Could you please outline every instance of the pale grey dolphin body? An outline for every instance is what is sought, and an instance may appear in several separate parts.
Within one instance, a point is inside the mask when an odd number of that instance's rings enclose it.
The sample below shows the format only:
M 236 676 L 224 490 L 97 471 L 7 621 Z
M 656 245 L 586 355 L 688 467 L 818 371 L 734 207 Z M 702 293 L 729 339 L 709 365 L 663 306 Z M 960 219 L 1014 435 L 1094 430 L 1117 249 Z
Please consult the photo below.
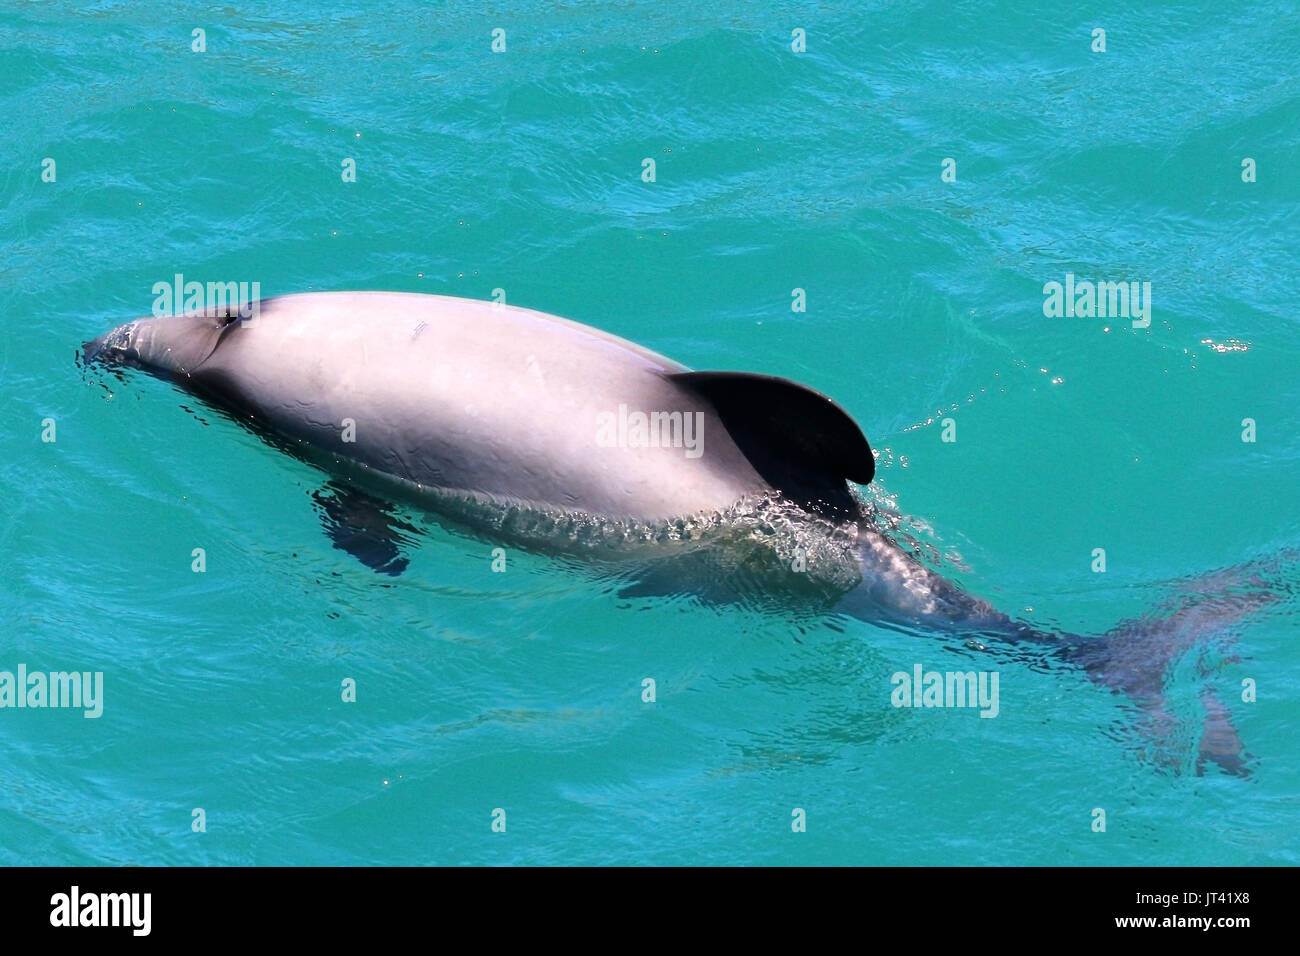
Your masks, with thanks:
M 1191 615 L 1196 627 L 1130 626 L 1091 641 L 1040 633 L 954 586 L 883 532 L 848 484 L 871 482 L 875 463 L 869 444 L 849 416 L 828 398 L 788 380 L 744 373 L 698 372 L 636 344 L 572 321 L 517 307 L 441 296 L 372 292 L 292 294 L 263 301 L 255 322 L 216 313 L 136 320 L 85 345 L 88 361 L 137 366 L 171 379 L 308 459 L 352 479 L 372 479 L 438 511 L 546 547 L 568 550 L 620 548 L 657 557 L 705 552 L 719 539 L 743 556 L 730 562 L 778 586 L 812 579 L 833 607 L 859 617 L 932 631 L 961 632 L 1070 663 L 1140 703 L 1149 733 L 1169 736 L 1162 678 L 1170 658 L 1206 634 L 1265 602 L 1252 596 Z M 381 570 L 401 570 L 392 550 L 368 559 L 364 545 L 395 530 L 383 516 L 323 501 L 336 543 Z M 1241 770 L 1241 746 L 1222 706 L 1210 703 L 1201 752 L 1231 771 Z M 658 416 L 655 429 L 622 428 L 637 414 Z M 728 536 L 729 519 L 742 531 Z
M 571 321 L 514 306 L 432 295 L 360 292 L 289 295 L 264 301 L 255 321 L 202 316 L 144 319 L 118 328 L 90 346 L 98 358 L 117 359 L 171 376 L 186 387 L 287 436 L 427 489 L 479 496 L 500 502 L 651 521 L 723 510 L 746 494 L 772 489 L 718 420 L 718 411 L 691 387 L 716 384 L 717 378 L 692 379 L 686 367 L 633 343 Z M 705 416 L 697 454 L 670 440 L 601 447 L 601 417 L 637 412 L 685 415 Z M 864 438 L 833 402 L 792 383 L 758 376 L 740 376 L 750 396 L 761 393 L 775 414 L 792 398 L 822 406 L 843 433 L 859 440 L 852 452 L 831 448 L 838 463 L 857 453 L 855 477 L 870 481 L 873 464 Z M 355 423 L 352 442 L 343 440 L 345 420 Z
M 171 379 L 325 468 L 416 499 L 436 511 L 498 525 L 504 515 L 568 516 L 613 526 L 604 543 L 641 539 L 643 553 L 652 550 L 648 537 L 672 552 L 673 527 L 729 512 L 742 500 L 777 495 L 822 513 L 846 515 L 858 507 L 845 481 L 869 482 L 875 458 L 856 424 L 828 398 L 793 382 L 757 374 L 696 372 L 649 349 L 575 322 L 523 308 L 433 295 L 358 292 L 288 295 L 263 301 L 255 321 L 205 314 L 137 319 L 86 345 L 86 357 L 101 362 L 133 365 Z M 549 525 L 537 533 L 539 546 L 570 547 Z M 638 433 L 625 425 L 638 414 L 649 425 Z M 540 527 L 548 522 L 513 520 L 511 528 Z

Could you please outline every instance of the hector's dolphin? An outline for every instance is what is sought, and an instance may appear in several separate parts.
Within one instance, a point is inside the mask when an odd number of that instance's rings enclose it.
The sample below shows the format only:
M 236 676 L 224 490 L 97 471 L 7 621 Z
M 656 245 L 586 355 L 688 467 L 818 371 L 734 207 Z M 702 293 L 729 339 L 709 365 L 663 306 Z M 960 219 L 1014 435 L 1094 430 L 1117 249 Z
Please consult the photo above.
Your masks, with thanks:
M 1272 599 L 1265 587 L 1228 587 L 1152 622 L 1125 624 L 1095 639 L 1042 633 L 961 590 L 900 545 L 876 509 L 851 487 L 874 478 L 874 455 L 857 424 L 829 398 L 784 378 L 738 372 L 694 371 L 648 349 L 573 321 L 513 306 L 441 296 L 376 292 L 290 294 L 261 301 L 252 318 L 225 309 L 130 322 L 83 346 L 87 363 L 135 366 L 176 382 L 283 448 L 342 478 L 316 498 L 333 541 L 379 571 L 396 575 L 407 565 L 400 547 L 412 528 L 393 517 L 385 499 L 410 500 L 493 539 L 600 559 L 631 558 L 645 565 L 644 587 L 670 579 L 723 595 L 761 592 L 815 603 L 818 608 L 910 630 L 962 635 L 972 647 L 1024 659 L 1062 661 L 1132 699 L 1140 708 L 1139 732 L 1162 749 L 1178 739 L 1163 693 L 1166 669 L 1178 653 Z M 1245 772 L 1241 744 L 1222 704 L 1208 697 L 1200 755 L 1233 772 Z

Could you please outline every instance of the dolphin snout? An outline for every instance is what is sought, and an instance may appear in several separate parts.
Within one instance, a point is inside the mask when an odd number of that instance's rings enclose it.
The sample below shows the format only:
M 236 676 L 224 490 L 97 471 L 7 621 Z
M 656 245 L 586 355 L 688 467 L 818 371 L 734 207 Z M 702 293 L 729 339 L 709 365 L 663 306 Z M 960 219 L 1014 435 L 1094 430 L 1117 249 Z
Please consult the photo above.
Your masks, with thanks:
M 102 336 L 84 344 L 82 356 L 86 362 L 104 365 L 128 365 L 145 369 L 156 373 L 189 375 L 210 357 L 225 335 L 240 325 L 224 316 L 200 313 L 193 313 L 174 317 L 169 316 L 137 319 L 116 328 Z
M 85 365 L 98 364 L 110 365 L 129 364 L 139 359 L 133 344 L 133 336 L 138 322 L 130 322 L 113 329 L 101 336 L 83 343 L 81 353 L 81 359 Z

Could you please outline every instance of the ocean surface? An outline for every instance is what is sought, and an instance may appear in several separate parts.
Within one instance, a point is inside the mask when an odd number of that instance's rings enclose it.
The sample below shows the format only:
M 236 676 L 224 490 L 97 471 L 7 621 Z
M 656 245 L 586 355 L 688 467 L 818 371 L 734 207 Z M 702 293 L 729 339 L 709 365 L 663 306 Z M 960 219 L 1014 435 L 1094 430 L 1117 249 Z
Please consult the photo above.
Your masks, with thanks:
M 0 670 L 102 672 L 102 710 L 0 707 L 0 864 L 1300 864 L 1300 646 L 1296 642 L 1300 369 L 1300 177 L 1300 14 L 1292 2 L 1029 5 L 1010 3 L 345 3 L 317 12 L 301 4 L 5 2 L 0 8 L 0 316 Z M 311 500 L 325 478 L 170 385 L 137 373 L 119 381 L 83 372 L 74 359 L 81 342 L 153 309 L 154 284 L 186 280 L 259 281 L 262 294 L 376 288 L 506 300 L 603 328 L 695 366 L 788 376 L 836 398 L 880 453 L 872 495 L 903 513 L 938 568 L 998 607 L 1045 630 L 1094 635 L 1206 588 L 1201 576 L 1263 562 L 1280 599 L 1173 662 L 1167 698 L 1188 729 L 1182 765 L 1153 762 L 1133 743 L 1134 705 L 1070 669 L 988 661 L 954 641 L 848 618 L 626 593 L 610 579 L 538 553 L 510 548 L 505 573 L 492 572 L 493 542 L 429 520 L 403 576 L 379 576 L 330 544 Z M 996 668 L 1000 713 L 891 706 L 891 674 Z M 1149 282 L 1149 319 L 1045 314 L 1046 284 Z M 1222 699 L 1251 757 L 1247 777 L 1194 768 L 1205 689 Z

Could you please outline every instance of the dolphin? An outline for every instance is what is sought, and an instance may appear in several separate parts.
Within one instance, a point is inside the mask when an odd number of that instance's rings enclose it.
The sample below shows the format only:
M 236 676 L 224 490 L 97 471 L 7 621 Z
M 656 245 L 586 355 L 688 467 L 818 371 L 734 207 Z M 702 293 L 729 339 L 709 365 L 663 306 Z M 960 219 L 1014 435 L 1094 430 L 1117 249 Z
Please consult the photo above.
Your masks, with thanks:
M 946 580 L 903 541 L 886 515 L 856 488 L 874 480 L 875 455 L 857 423 L 830 398 L 787 378 L 743 372 L 696 371 L 644 347 L 575 321 L 512 305 L 436 295 L 384 292 L 320 292 L 272 297 L 242 311 L 227 307 L 131 321 L 83 345 L 78 357 L 89 366 L 136 367 L 178 384 L 283 449 L 324 470 L 332 479 L 314 497 L 333 543 L 380 573 L 400 574 L 416 529 L 395 515 L 392 501 L 411 503 L 495 541 L 507 540 L 545 552 L 637 562 L 641 570 L 629 594 L 693 589 L 723 601 L 758 593 L 915 632 L 962 636 L 969 647 L 1032 663 L 1053 662 L 1075 668 L 1138 705 L 1138 735 L 1155 746 L 1157 762 L 1180 768 L 1178 723 L 1166 703 L 1163 683 L 1174 658 L 1275 599 L 1260 576 L 1243 571 L 1222 587 L 1150 620 L 1124 623 L 1099 637 L 1043 633 Z M 1206 695 L 1197 772 L 1210 760 L 1231 774 L 1247 773 L 1247 757 L 1225 706 Z

